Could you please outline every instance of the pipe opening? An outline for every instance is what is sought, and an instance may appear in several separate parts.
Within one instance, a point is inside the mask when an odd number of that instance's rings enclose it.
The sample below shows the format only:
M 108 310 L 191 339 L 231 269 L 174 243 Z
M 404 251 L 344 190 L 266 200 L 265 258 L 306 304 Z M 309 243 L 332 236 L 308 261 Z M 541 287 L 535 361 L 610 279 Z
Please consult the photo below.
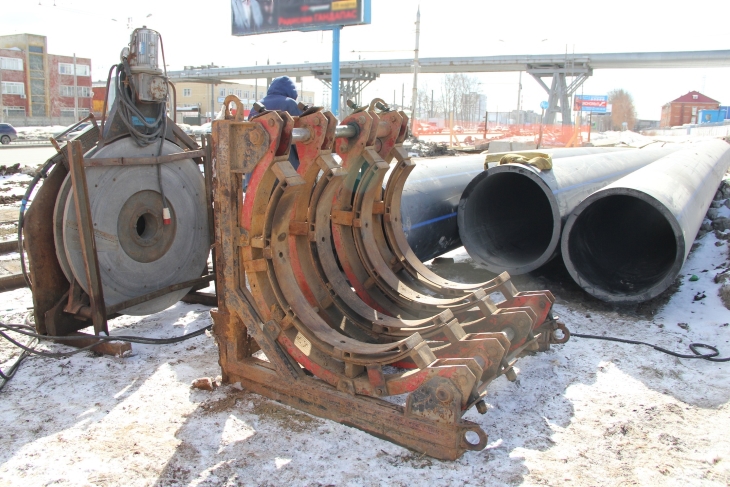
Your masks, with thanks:
M 540 186 L 531 179 L 520 174 L 509 172 L 500 172 L 486 178 L 474 188 L 467 200 L 464 208 L 465 226 L 463 230 L 470 244 L 468 249 L 471 254 L 479 257 L 488 265 L 509 269 L 529 264 L 541 257 L 549 247 L 553 234 L 555 224 L 549 199 Z
M 585 208 L 575 221 L 569 235 L 568 246 L 570 262 L 585 280 L 608 293 L 639 294 L 662 282 L 670 272 L 677 257 L 677 240 L 670 223 L 660 211 L 645 201 L 629 195 L 611 195 L 597 200 Z

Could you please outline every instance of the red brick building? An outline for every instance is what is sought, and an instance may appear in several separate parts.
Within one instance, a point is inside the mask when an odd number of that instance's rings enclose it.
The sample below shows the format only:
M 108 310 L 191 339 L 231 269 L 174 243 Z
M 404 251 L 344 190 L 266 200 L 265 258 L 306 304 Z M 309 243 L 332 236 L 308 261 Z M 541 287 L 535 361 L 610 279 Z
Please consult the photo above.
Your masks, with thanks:
M 700 110 L 715 109 L 719 109 L 720 103 L 696 91 L 692 91 L 666 104 L 662 107 L 660 127 L 665 128 L 687 124 L 693 124 L 698 123 L 698 114 Z
M 75 122 L 75 105 L 78 119 L 85 117 L 92 107 L 91 70 L 91 59 L 77 57 L 74 68 L 74 56 L 47 54 L 47 37 L 30 34 L 19 34 L 17 35 L 0 36 L 0 78 L 2 86 L 0 103 L 5 121 L 15 125 L 36 125 L 57 124 L 66 125 Z

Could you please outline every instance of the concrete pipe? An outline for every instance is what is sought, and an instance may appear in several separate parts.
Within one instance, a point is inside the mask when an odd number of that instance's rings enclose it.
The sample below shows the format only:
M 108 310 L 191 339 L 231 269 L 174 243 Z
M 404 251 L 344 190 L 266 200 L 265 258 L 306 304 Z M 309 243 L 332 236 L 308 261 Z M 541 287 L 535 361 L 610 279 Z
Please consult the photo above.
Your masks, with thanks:
M 521 164 L 509 164 L 491 167 L 474 178 L 464 190 L 458 208 L 458 225 L 461 241 L 469 254 L 475 261 L 495 273 L 506 271 L 513 275 L 527 273 L 541 266 L 553 258 L 559 251 L 560 237 L 564 219 L 588 195 L 618 179 L 673 152 L 674 148 L 638 149 L 561 158 L 554 162 L 552 170 L 541 171 L 534 167 Z
M 609 185 L 586 198 L 568 217 L 561 243 L 564 262 L 573 279 L 590 294 L 607 302 L 640 302 L 653 298 L 664 291 L 674 282 L 682 267 L 717 189 L 730 164 L 730 144 L 714 139 L 671 154 Z
M 457 224 L 457 211 L 462 192 L 472 179 L 484 170 L 485 153 L 467 156 L 434 158 L 417 160 L 417 165 L 405 183 L 401 202 L 401 219 L 408 242 L 417 257 L 423 261 L 429 260 L 462 245 Z M 629 150 L 622 148 L 563 148 L 534 151 L 549 153 L 554 158 Z

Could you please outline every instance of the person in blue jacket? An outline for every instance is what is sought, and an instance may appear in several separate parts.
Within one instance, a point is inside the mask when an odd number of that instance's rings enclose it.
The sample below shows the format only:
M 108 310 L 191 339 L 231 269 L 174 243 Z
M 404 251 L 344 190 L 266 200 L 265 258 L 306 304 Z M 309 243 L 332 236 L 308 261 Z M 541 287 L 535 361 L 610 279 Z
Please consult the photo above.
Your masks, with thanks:
M 296 101 L 298 94 L 295 84 L 288 76 L 283 76 L 274 79 L 268 89 L 267 94 L 263 99 L 259 101 L 267 110 L 276 110 L 285 111 L 294 116 L 298 116 L 302 113 Z M 296 170 L 299 165 L 299 160 L 296 148 L 293 144 L 289 154 L 289 161 Z M 252 118 L 259 113 L 252 109 L 249 114 L 248 119 Z M 246 175 L 244 186 L 247 187 L 251 175 Z

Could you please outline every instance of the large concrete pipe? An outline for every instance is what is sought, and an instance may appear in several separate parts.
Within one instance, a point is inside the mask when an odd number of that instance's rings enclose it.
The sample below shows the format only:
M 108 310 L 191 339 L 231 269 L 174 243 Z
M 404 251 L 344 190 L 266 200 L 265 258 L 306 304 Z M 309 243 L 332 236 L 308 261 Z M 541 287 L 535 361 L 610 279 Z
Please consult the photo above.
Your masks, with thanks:
M 401 217 L 408 242 L 417 257 L 423 261 L 429 260 L 462 245 L 457 224 L 457 209 L 462 192 L 472 179 L 484 170 L 485 154 L 444 157 L 417 160 L 417 165 L 406 182 L 402 196 Z M 537 151 L 548 153 L 554 158 L 629 150 L 622 148 L 562 148 Z
M 560 237 L 564 219 L 588 195 L 618 179 L 676 150 L 672 148 L 655 149 L 637 149 L 562 158 L 555 161 L 551 170 L 542 171 L 532 166 L 513 164 L 494 166 L 476 176 L 463 191 L 458 209 L 458 227 L 461 241 L 469 254 L 475 261 L 495 273 L 507 271 L 514 276 L 534 270 L 552 259 L 559 250 Z
M 567 219 L 561 243 L 564 262 L 573 279 L 587 292 L 600 299 L 611 302 L 639 302 L 655 297 L 664 291 L 675 281 L 688 254 L 717 188 L 730 164 L 730 145 L 720 140 L 712 140 L 671 154 L 619 180 L 592 194 L 576 207 Z

